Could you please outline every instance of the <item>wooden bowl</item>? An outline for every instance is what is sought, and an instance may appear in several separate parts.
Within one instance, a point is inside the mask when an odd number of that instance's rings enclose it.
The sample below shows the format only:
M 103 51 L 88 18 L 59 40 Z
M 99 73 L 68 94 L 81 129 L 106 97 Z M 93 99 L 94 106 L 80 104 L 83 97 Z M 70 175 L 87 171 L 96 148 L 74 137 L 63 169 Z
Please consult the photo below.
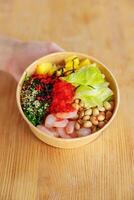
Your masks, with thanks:
M 24 72 L 18 84 L 17 89 L 16 95 L 17 99 L 18 108 L 24 119 L 28 124 L 34 135 L 44 142 L 55 147 L 64 148 L 73 148 L 82 146 L 91 142 L 101 135 L 104 130 L 110 125 L 114 118 L 117 112 L 119 104 L 119 89 L 116 80 L 109 69 L 103 64 L 99 61 L 92 57 L 81 53 L 73 52 L 63 52 L 59 53 L 56 53 L 45 56 L 37 60 L 28 67 Z M 79 57 L 80 59 L 87 58 L 88 58 L 92 61 L 90 62 L 95 61 L 103 74 L 104 74 L 106 78 L 109 82 L 110 83 L 110 87 L 113 91 L 114 92 L 115 104 L 114 112 L 111 118 L 105 126 L 99 130 L 92 134 L 84 137 L 75 138 L 69 139 L 57 138 L 49 135 L 36 128 L 26 117 L 21 107 L 20 96 L 21 90 L 23 83 L 26 74 L 30 75 L 34 72 L 37 65 L 39 63 L 45 62 L 58 63 L 60 62 L 69 56 L 72 56 L 70 55 L 75 55 Z

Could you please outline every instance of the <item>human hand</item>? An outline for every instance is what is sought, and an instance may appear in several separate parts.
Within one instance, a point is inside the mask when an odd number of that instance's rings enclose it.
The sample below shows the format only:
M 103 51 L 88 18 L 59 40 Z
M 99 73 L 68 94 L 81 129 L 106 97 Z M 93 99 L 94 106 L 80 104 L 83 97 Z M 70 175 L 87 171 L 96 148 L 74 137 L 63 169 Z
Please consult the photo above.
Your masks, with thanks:
M 22 42 L 18 40 L 16 40 L 8 41 L 10 40 L 6 41 L 6 49 L 8 45 L 8 50 L 6 50 L 6 55 L 2 55 L 4 56 L 3 71 L 10 73 L 18 82 L 23 72 L 27 66 L 37 59 L 45 55 L 55 52 L 63 51 L 64 50 L 57 45 L 57 44 L 50 42 L 42 42 L 36 41 L 26 42 Z M 1 62 L 1 58 L 0 60 Z M 9 54 L 11 55 L 8 55 Z

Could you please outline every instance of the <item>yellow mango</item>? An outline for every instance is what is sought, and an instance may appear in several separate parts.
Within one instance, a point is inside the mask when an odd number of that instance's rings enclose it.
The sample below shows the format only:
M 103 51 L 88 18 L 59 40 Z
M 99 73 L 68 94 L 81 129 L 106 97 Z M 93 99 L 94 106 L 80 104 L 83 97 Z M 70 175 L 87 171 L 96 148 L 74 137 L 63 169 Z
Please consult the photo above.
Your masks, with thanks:
M 73 59 L 74 65 L 75 66 L 77 67 L 78 66 L 80 62 L 78 57 L 77 57 Z
M 56 73 L 57 76 L 60 76 L 61 74 L 61 70 L 58 70 Z
M 78 69 L 79 67 L 79 58 L 78 60 L 77 58 L 73 60 L 74 64 L 74 69 Z
M 68 61 L 65 65 L 65 67 L 66 71 L 71 70 L 72 70 L 73 66 L 73 61 L 72 60 Z
M 51 63 L 42 63 L 38 65 L 36 69 L 36 73 L 39 74 L 46 74 L 46 73 L 50 74 L 54 73 L 55 69 L 56 71 L 56 66 Z
M 57 70 L 57 68 L 55 64 L 53 64 L 52 67 L 48 73 L 51 75 Z
M 65 63 L 65 68 L 68 72 L 68 70 L 72 70 L 73 68 L 76 69 L 78 68 L 80 62 L 78 57 L 74 56 L 72 56 L 68 57 L 65 61 L 66 65 Z
M 81 67 L 91 64 L 90 60 L 86 58 L 87 59 L 83 59 L 80 63 L 79 66 Z
M 65 59 L 65 63 L 66 63 L 73 60 L 75 58 L 77 58 L 77 56 L 73 55 L 75 56 L 70 56 Z

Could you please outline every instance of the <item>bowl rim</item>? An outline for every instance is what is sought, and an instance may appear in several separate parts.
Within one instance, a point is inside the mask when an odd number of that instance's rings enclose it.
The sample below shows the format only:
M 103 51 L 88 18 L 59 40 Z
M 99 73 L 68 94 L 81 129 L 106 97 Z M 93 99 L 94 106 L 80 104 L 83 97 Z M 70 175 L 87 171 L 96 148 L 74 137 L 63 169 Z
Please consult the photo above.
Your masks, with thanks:
M 66 143 L 74 141 L 81 141 L 89 138 L 94 135 L 98 135 L 106 129 L 111 123 L 115 117 L 117 113 L 119 107 L 120 97 L 119 88 L 116 79 L 110 69 L 107 67 L 100 61 L 94 57 L 83 53 L 72 51 L 64 51 L 62 52 L 58 52 L 49 54 L 45 56 L 43 56 L 39 58 L 33 62 L 26 68 L 21 76 L 21 77 L 18 83 L 16 91 L 16 95 L 17 105 L 21 114 L 23 117 L 23 118 L 28 124 L 30 126 L 34 129 L 37 129 L 40 134 L 45 136 L 56 141 L 61 141 Z M 76 55 L 91 59 L 91 60 L 96 62 L 102 66 L 109 72 L 116 87 L 117 97 L 116 106 L 115 108 L 112 116 L 108 122 L 105 126 L 98 130 L 94 133 L 86 136 L 75 138 L 67 138 L 69 139 L 63 138 L 58 138 L 47 134 L 36 127 L 28 120 L 23 111 L 21 105 L 20 100 L 21 86 L 23 82 L 24 77 L 27 73 L 28 69 L 29 69 L 33 66 L 40 62 L 40 60 L 44 59 L 44 58 L 46 59 L 52 56 L 64 55 L 65 54 L 71 55 Z

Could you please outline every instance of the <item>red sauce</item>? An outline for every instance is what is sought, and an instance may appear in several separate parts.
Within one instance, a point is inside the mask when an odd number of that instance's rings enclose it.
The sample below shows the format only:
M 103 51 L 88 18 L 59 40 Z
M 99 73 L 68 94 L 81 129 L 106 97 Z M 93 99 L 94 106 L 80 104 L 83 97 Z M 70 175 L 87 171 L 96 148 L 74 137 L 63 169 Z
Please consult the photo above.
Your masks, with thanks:
M 54 85 L 53 87 L 52 94 L 53 98 L 52 102 L 50 106 L 50 111 L 51 113 L 66 112 L 70 112 L 74 111 L 74 109 L 72 105 L 73 98 L 74 96 L 75 88 L 72 84 L 68 83 L 65 81 L 61 80 L 57 80 Z

